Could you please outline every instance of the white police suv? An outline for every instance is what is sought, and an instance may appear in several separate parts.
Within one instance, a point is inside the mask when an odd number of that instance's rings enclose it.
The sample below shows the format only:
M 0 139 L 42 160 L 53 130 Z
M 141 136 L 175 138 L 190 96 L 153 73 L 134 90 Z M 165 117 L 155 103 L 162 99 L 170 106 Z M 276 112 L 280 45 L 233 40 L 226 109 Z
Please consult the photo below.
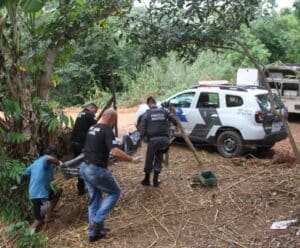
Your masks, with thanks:
M 176 109 L 177 114 L 191 140 L 195 142 L 204 142 L 216 145 L 218 152 L 225 157 L 233 157 L 241 155 L 248 148 L 262 150 L 268 150 L 277 142 L 288 137 L 283 124 L 277 116 L 272 113 L 271 106 L 267 90 L 261 87 L 253 86 L 242 86 L 220 85 L 205 86 L 200 85 L 176 94 L 164 101 L 159 103 L 160 106 L 168 108 L 171 103 Z M 276 94 L 274 96 L 276 108 L 281 111 L 287 118 L 287 111 Z M 138 108 L 137 115 L 137 127 L 140 123 L 141 117 L 148 107 L 145 103 Z

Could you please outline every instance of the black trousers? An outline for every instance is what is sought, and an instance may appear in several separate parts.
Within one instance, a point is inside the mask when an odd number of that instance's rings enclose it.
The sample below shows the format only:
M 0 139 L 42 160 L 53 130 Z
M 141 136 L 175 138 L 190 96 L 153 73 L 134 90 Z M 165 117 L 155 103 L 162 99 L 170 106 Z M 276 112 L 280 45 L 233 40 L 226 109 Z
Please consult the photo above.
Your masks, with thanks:
M 153 137 L 149 139 L 147 149 L 144 170 L 145 173 L 151 173 L 152 171 L 160 173 L 162 168 L 163 154 L 166 153 L 169 147 L 170 143 L 169 138 L 160 136 L 161 137 Z
M 81 154 L 84 147 L 83 146 L 83 145 L 77 142 L 71 142 L 71 147 L 73 151 L 74 156 L 76 157 Z M 79 176 L 78 178 L 77 187 L 78 191 L 81 192 L 85 190 L 85 183 L 83 179 Z
M 50 188 L 49 194 L 49 198 L 47 199 L 38 198 L 34 199 L 31 199 L 31 201 L 33 205 L 33 215 L 35 219 L 39 220 L 43 220 L 46 212 L 47 210 L 48 205 L 48 201 L 51 201 L 55 196 L 55 192 L 51 189 Z

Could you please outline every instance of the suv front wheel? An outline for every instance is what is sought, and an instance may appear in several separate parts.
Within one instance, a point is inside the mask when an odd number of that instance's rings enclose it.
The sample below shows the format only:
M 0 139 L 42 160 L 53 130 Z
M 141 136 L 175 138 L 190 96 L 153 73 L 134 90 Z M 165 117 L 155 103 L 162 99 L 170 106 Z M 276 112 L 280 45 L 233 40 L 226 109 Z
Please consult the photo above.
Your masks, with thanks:
M 224 157 L 229 158 L 239 156 L 243 153 L 243 144 L 241 136 L 236 132 L 234 131 L 224 131 L 218 136 L 217 141 L 217 149 L 220 154 Z

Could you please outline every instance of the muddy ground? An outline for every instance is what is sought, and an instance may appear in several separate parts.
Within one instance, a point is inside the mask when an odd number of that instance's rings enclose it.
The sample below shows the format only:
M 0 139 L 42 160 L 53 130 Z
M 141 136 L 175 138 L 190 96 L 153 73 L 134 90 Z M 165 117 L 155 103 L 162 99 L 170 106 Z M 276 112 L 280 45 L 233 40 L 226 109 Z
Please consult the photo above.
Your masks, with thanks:
M 143 187 L 140 183 L 143 177 L 143 163 L 137 164 L 118 162 L 110 167 L 118 181 L 123 193 L 116 207 L 107 219 L 106 224 L 112 230 L 106 238 L 91 245 L 88 241 L 88 232 L 87 213 L 88 195 L 77 197 L 76 186 L 76 179 L 65 180 L 59 171 L 56 182 L 64 189 L 63 197 L 58 205 L 60 217 L 51 223 L 47 232 L 50 238 L 49 247 L 56 247 L 192 247 L 231 247 L 300 247 L 300 225 L 297 223 L 284 230 L 270 230 L 271 224 L 275 221 L 300 218 L 300 200 L 296 197 L 300 186 L 299 166 L 295 165 L 288 140 L 284 140 L 276 145 L 270 152 L 262 154 L 246 154 L 243 158 L 227 159 L 220 156 L 213 147 L 203 146 L 197 146 L 197 152 L 202 164 L 198 166 L 192 154 L 184 144 L 175 144 L 171 147 L 169 166 L 164 168 L 161 177 L 161 184 L 159 188 Z M 212 170 L 218 177 L 218 186 L 210 188 L 197 185 L 191 187 L 192 178 L 202 170 Z M 119 127 L 120 135 L 128 131 L 134 130 L 135 109 L 119 110 Z M 300 116 L 291 118 L 290 126 L 300 148 Z M 75 118 L 79 109 L 68 109 L 68 113 Z M 145 143 L 136 155 L 145 155 Z

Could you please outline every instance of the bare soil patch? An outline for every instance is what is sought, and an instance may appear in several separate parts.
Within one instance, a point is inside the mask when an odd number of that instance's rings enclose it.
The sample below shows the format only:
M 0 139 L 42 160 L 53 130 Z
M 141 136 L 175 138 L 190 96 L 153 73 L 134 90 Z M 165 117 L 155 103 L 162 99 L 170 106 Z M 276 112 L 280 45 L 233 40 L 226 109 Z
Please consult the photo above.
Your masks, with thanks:
M 191 152 L 183 145 L 173 145 L 170 150 L 170 162 L 168 167 L 164 167 L 161 178 L 162 182 L 159 188 L 145 188 L 140 183 L 143 177 L 143 163 L 135 165 L 119 161 L 110 167 L 121 186 L 123 194 L 117 206 L 107 219 L 106 224 L 112 229 L 107 238 L 93 244 L 88 243 L 87 234 L 88 230 L 87 211 L 88 199 L 87 195 L 80 197 L 76 196 L 76 180 L 72 179 L 68 181 L 64 180 L 59 172 L 57 181 L 64 189 L 63 198 L 58 207 L 62 217 L 52 223 L 48 232 L 51 239 L 50 247 L 202 247 L 300 247 L 300 235 L 295 235 L 299 229 L 299 223 L 284 230 L 270 230 L 271 224 L 275 221 L 296 218 L 300 219 L 300 199 L 296 197 L 300 183 L 299 166 L 296 167 L 292 159 L 291 149 L 287 140 L 277 144 L 272 152 L 258 159 L 253 156 L 231 159 L 222 158 L 212 149 L 198 149 L 199 156 L 202 160 L 203 165 L 199 168 Z M 218 178 L 218 186 L 211 188 L 199 186 L 191 189 L 190 182 L 192 177 L 201 171 L 207 169 L 215 172 Z M 134 110 L 119 110 L 119 128 L 121 133 L 134 130 Z M 298 142 L 300 138 L 300 123 L 296 121 L 290 124 Z M 141 148 L 137 155 L 145 155 L 146 143 Z

